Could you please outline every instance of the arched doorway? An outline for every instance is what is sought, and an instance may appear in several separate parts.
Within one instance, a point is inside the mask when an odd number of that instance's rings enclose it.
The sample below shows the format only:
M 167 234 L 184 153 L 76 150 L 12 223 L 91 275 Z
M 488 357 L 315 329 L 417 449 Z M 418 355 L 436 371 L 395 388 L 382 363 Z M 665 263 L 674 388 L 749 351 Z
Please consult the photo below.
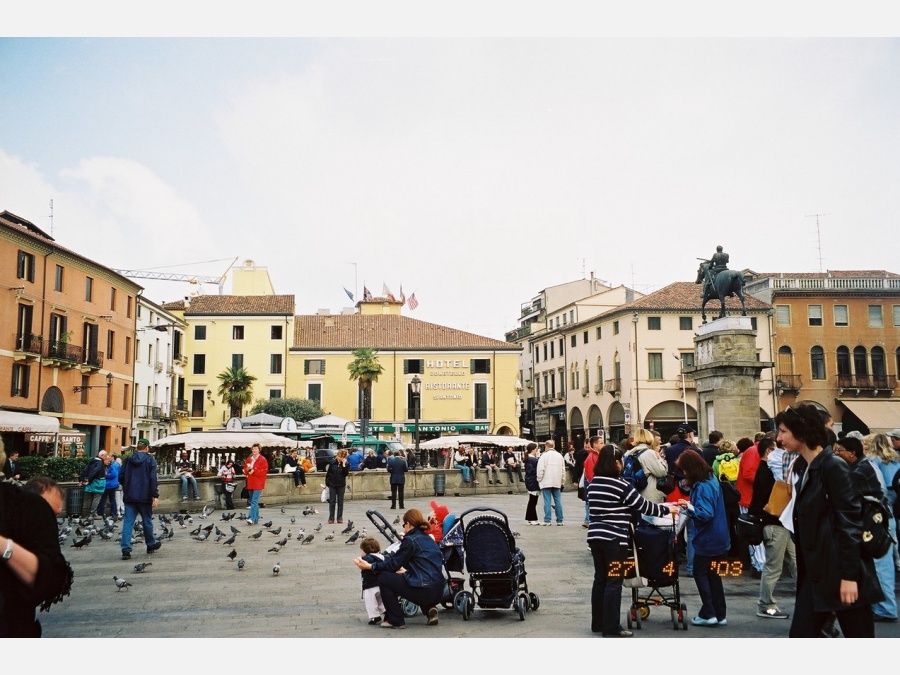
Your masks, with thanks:
M 496 430 L 495 435 L 512 435 L 513 433 L 512 428 L 506 425 L 502 425 Z
M 591 405 L 588 411 L 588 437 L 599 435 L 603 428 L 603 418 L 600 409 L 597 405 Z
M 682 401 L 668 400 L 654 406 L 645 414 L 644 428 L 652 428 L 660 433 L 662 442 L 666 443 L 672 435 L 676 433 L 678 425 L 684 423 L 685 413 L 685 406 Z M 695 429 L 697 425 L 697 417 L 696 410 L 688 405 L 686 409 L 687 420 Z
M 626 437 L 625 430 L 625 409 L 620 402 L 616 401 L 610 407 L 608 415 L 609 425 L 609 435 L 606 441 L 612 443 L 616 443 L 622 440 Z
M 574 407 L 570 412 L 569 416 L 570 420 L 569 428 L 570 434 L 570 440 L 576 449 L 582 448 L 586 437 L 582 413 L 578 407 Z

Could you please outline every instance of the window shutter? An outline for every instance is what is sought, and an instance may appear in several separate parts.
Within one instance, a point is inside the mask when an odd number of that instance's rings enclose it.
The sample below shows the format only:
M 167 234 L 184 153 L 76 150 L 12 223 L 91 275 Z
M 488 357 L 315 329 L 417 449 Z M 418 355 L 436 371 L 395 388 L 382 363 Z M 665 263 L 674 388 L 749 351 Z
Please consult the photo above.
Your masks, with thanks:
M 309 373 L 310 360 L 306 359 L 305 361 L 304 359 L 304 375 L 308 375 Z
M 475 359 L 470 359 L 470 373 L 475 373 Z
M 325 359 L 320 360 L 320 374 L 324 375 L 325 373 Z

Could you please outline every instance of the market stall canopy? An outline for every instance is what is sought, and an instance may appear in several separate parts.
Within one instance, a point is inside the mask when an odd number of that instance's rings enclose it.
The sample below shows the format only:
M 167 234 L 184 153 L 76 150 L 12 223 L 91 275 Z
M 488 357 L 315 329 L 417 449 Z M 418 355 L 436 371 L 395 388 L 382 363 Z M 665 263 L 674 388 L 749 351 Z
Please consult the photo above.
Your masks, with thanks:
M 848 409 L 868 427 L 870 433 L 888 433 L 900 425 L 900 402 L 889 400 L 871 400 L 865 401 L 844 398 L 837 401 Z
M 311 442 L 295 440 L 274 434 L 261 432 L 225 431 L 214 431 L 210 432 L 190 432 L 171 435 L 155 441 L 150 444 L 150 448 L 164 448 L 183 447 L 187 450 L 200 450 L 204 449 L 223 450 L 246 449 L 257 443 L 263 448 L 303 448 L 312 446 Z
M 239 419 L 240 420 L 244 428 L 252 426 L 261 426 L 278 427 L 284 418 L 266 413 L 260 413 Z
M 509 435 L 493 435 L 468 434 L 460 435 L 446 436 L 426 441 L 419 444 L 420 449 L 458 448 L 461 445 L 489 445 L 497 447 L 523 447 L 532 441 Z
M 325 432 L 329 431 L 341 433 L 348 433 L 352 434 L 357 433 L 356 424 L 348 420 L 339 417 L 335 415 L 327 415 L 307 421 L 298 427 L 302 431 L 310 431 Z
M 57 418 L 33 414 L 0 410 L 0 432 L 50 433 L 54 434 L 58 432 L 60 425 Z

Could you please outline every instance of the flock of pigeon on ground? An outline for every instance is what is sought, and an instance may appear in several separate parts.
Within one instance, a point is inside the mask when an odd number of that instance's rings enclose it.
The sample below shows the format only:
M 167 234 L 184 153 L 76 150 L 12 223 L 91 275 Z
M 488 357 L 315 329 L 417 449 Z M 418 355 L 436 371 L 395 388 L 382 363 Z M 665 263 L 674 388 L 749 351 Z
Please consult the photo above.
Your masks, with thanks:
M 111 517 L 100 519 L 70 517 L 58 519 L 60 547 L 63 547 L 71 535 L 74 539 L 68 548 L 80 549 L 89 545 L 96 536 L 105 541 L 121 542 L 121 533 L 116 533 L 120 521 Z M 246 563 L 243 558 L 238 559 L 236 547 L 239 536 L 244 538 L 242 531 L 232 521 L 248 521 L 247 515 L 233 511 L 221 513 L 219 523 L 198 524 L 189 534 L 195 541 L 202 542 L 210 540 L 232 549 L 224 556 L 234 562 L 236 558 L 237 570 L 244 571 Z M 247 535 L 246 539 L 270 541 L 274 544 L 268 549 L 269 553 L 277 554 L 292 540 L 298 541 L 300 545 L 311 545 L 322 532 L 324 526 L 321 522 L 307 534 L 306 527 L 300 526 L 295 536 L 289 528 L 282 537 L 283 526 L 272 529 L 273 521 L 260 523 L 260 529 Z M 158 514 L 160 529 L 157 535 L 159 541 L 163 542 L 173 539 L 176 529 L 187 529 L 194 524 L 194 518 L 187 514 L 173 513 L 168 515 Z M 321 538 L 325 542 L 333 542 L 339 536 L 349 535 L 344 544 L 353 544 L 368 535 L 366 527 L 355 531 L 353 521 L 348 519 L 346 526 L 338 534 L 333 530 Z M 145 544 L 139 515 L 134 526 L 132 544 L 136 546 Z M 112 576 L 118 591 L 126 590 L 133 585 L 121 577 Z M 216 510 L 213 506 L 206 505 L 198 516 L 199 520 L 208 520 Z M 142 573 L 152 562 L 142 562 L 133 566 L 134 573 Z M 310 505 L 302 510 L 302 516 L 316 515 L 319 511 Z M 275 562 L 271 573 L 276 577 L 281 571 L 280 562 Z M 291 525 L 296 524 L 296 516 L 290 516 Z M 267 533 L 277 538 L 273 540 L 263 537 Z M 281 513 L 286 513 L 282 506 Z

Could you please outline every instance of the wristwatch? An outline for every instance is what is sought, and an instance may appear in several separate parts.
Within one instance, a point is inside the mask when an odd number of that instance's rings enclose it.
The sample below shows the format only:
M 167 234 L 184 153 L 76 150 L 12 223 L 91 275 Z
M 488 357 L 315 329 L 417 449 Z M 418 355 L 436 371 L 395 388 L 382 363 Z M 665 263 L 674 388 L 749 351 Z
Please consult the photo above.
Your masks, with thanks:
M 14 547 L 14 543 L 12 539 L 7 538 L 7 544 L 4 552 L 2 555 L 2 560 L 9 560 L 12 555 Z

